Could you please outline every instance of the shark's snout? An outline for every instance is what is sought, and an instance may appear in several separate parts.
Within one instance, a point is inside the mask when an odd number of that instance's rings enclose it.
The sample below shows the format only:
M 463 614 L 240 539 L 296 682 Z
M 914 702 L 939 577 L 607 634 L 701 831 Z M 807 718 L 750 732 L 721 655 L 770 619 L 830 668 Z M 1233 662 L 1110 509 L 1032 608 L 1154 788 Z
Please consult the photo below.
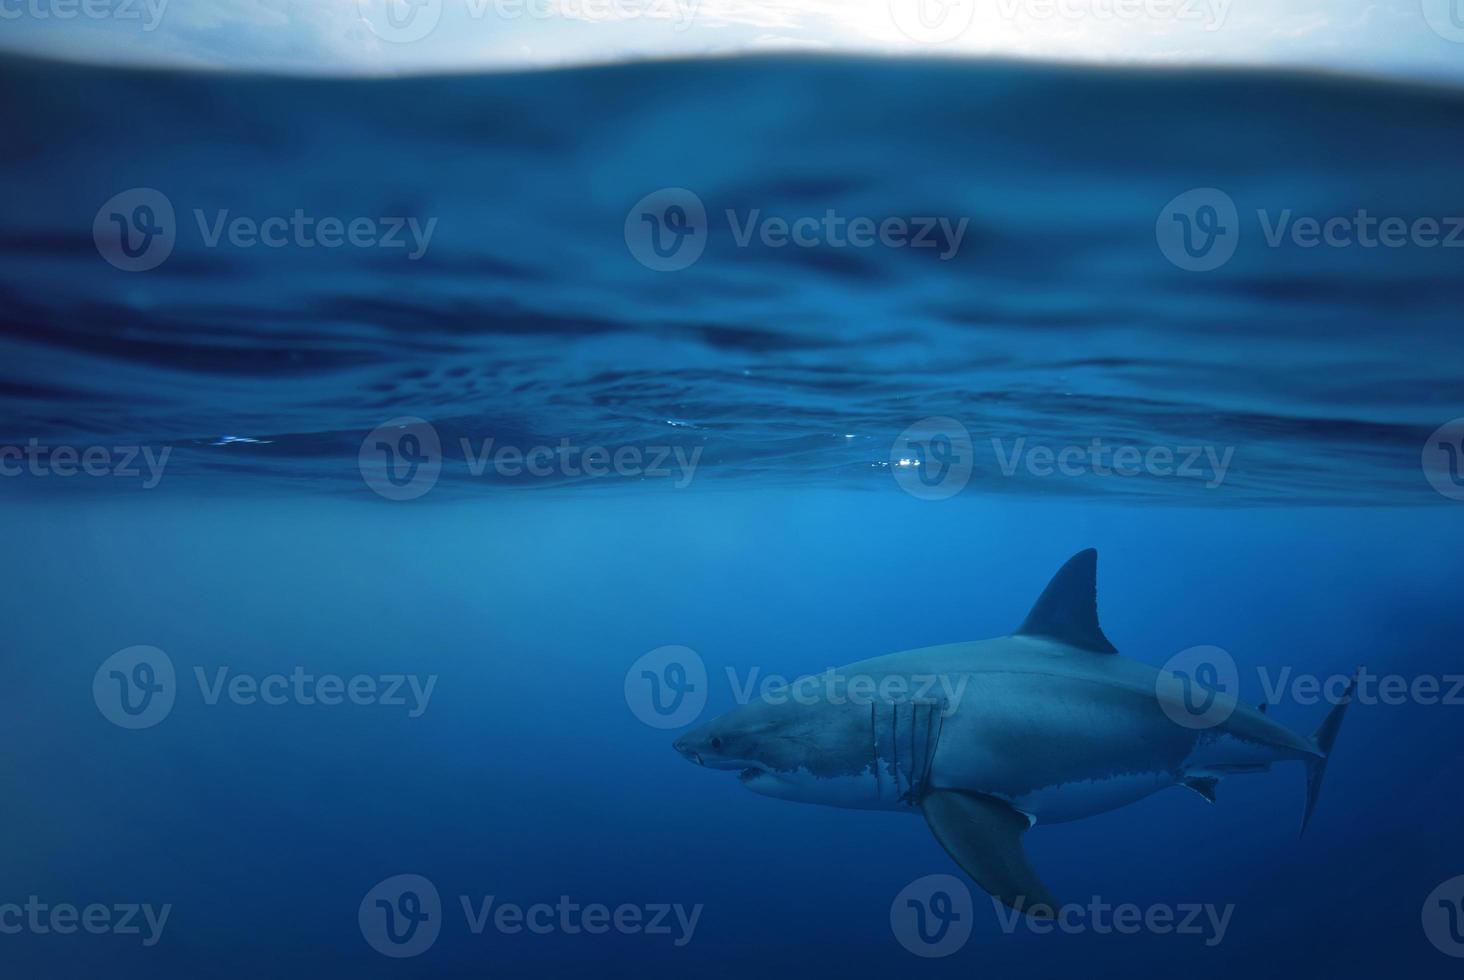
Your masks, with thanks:
M 694 749 L 686 738 L 678 738 L 672 742 L 672 748 L 682 756 L 698 765 L 705 765 L 702 756 Z
M 733 736 L 728 733 L 725 726 L 714 721 L 697 729 L 682 734 L 672 742 L 672 748 L 683 757 L 699 766 L 716 770 L 740 770 L 756 764 L 754 760 L 742 758 L 743 749 L 739 748 Z

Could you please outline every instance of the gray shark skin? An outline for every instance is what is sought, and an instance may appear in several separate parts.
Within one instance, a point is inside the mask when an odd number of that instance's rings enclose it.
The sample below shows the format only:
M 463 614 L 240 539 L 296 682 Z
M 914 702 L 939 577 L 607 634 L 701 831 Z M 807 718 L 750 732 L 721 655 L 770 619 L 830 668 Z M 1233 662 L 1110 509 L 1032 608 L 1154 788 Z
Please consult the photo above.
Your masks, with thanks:
M 1216 783 L 1225 775 L 1266 771 L 1274 762 L 1301 761 L 1309 774 L 1303 831 L 1315 805 L 1325 764 L 1351 694 L 1351 687 L 1311 738 L 1296 734 L 1220 691 L 1203 691 L 1219 723 L 1190 726 L 1180 721 L 1193 715 L 1194 689 L 1174 675 L 1118 655 L 1097 624 L 1095 550 L 1078 553 L 1058 572 L 1017 632 L 1000 638 L 908 650 L 855 663 L 822 677 L 806 678 L 727 713 L 679 737 L 672 746 L 687 759 L 708 769 L 740 771 L 742 784 L 756 793 L 788 800 L 849 808 L 922 812 L 941 845 L 983 889 L 1008 906 L 1038 917 L 1052 917 L 1058 906 L 1027 861 L 1020 838 L 1032 825 L 1080 819 L 1127 805 L 1171 785 L 1187 786 L 1214 803 Z

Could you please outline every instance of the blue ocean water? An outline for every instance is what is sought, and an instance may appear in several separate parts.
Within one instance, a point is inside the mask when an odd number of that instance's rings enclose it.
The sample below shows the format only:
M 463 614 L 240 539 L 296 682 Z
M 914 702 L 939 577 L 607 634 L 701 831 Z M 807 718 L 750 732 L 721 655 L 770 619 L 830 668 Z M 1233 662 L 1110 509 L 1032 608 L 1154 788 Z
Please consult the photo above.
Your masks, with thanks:
M 16 977 L 366 977 L 1063 975 L 1446 976 L 1459 969 L 1438 916 L 1464 899 L 1460 835 L 1462 705 L 1455 702 L 1464 511 L 1449 453 L 1460 448 L 1460 252 L 1445 246 L 1267 243 L 1277 221 L 1368 214 L 1408 224 L 1463 215 L 1464 94 L 1301 74 L 1142 72 L 950 62 L 745 59 L 498 75 L 345 81 L 129 72 L 13 60 L 3 63 L 0 357 L 0 521 L 9 549 L 5 793 L 9 846 L 0 851 L 0 953 Z M 1224 933 L 1012 926 L 972 883 L 960 949 L 922 957 L 891 917 L 901 891 L 929 874 L 961 874 L 919 817 L 770 801 L 679 757 L 640 688 L 642 658 L 669 645 L 696 665 L 705 721 L 766 674 L 808 674 L 883 653 L 1010 632 L 1064 559 L 1097 547 L 1100 617 L 1121 653 L 1157 666 L 1194 647 L 1220 647 L 1238 666 L 1241 696 L 1309 734 L 1329 705 L 1277 679 L 1343 677 L 1358 667 L 1408 684 L 1408 696 L 1359 698 L 1348 711 L 1313 825 L 1297 839 L 1305 783 L 1299 765 L 1223 780 L 1214 806 L 1182 789 L 1026 835 L 1032 863 L 1064 902 L 1229 910 Z M 762 219 L 824 218 L 966 222 L 958 247 L 780 243 Z M 377 898 L 406 923 L 415 909 L 379 887 L 407 873 L 431 882 L 425 949 L 384 941 Z M 555 906 L 539 929 L 472 926 L 489 895 L 497 907 Z M 1189 231 L 1217 236 L 1234 256 L 1206 271 L 1212 248 L 1172 237 L 1175 200 L 1197 190 Z M 593 931 L 562 904 L 630 907 L 640 923 Z M 49 907 L 102 905 L 96 934 L 28 910 L 32 897 Z M 114 928 L 129 905 L 170 910 L 151 935 Z M 323 245 L 321 220 L 365 221 L 360 244 Z M 239 218 L 291 237 L 278 247 L 253 241 Z M 128 683 L 168 693 L 128 701 Z

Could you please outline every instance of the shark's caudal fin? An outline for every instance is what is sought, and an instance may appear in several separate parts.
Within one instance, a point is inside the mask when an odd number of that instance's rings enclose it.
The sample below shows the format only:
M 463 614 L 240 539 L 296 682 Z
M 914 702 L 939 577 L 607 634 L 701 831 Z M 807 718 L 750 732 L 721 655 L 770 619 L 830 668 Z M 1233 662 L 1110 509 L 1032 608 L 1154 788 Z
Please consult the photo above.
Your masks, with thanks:
M 951 857 L 989 894 L 1008 906 L 1037 918 L 1054 918 L 1058 906 L 1029 863 L 1022 848 L 1021 838 L 1030 825 L 1028 819 L 1003 801 L 971 792 L 936 790 L 926 794 L 920 805 L 938 841 Z
M 1351 701 L 1357 678 L 1355 672 L 1345 691 L 1313 735 L 1312 740 L 1320 755 L 1306 761 L 1307 773 L 1307 796 L 1305 810 L 1299 833 L 1304 833 L 1313 814 L 1332 749 L 1346 710 Z
M 1096 575 L 1097 553 L 1095 549 L 1087 549 L 1075 555 L 1057 572 L 1015 634 L 1047 637 L 1083 650 L 1111 654 L 1117 652 L 1099 627 L 1096 600 Z

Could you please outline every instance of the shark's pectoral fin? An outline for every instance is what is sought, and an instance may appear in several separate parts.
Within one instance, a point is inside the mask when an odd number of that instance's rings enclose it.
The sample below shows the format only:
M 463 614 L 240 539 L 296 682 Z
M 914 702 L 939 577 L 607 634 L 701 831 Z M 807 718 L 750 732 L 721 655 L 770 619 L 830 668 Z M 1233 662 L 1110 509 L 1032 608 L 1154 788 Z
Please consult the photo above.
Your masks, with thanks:
M 966 792 L 935 790 L 923 797 L 922 810 L 938 841 L 951 857 L 989 894 L 1010 907 L 1038 918 L 1054 918 L 1058 906 L 1030 865 L 1022 847 L 1022 836 L 1030 825 L 1027 818 L 1008 804 L 992 797 Z
M 1201 796 L 1212 805 L 1216 802 L 1216 791 L 1219 781 L 1218 777 L 1192 776 L 1182 779 L 1182 785 L 1192 790 Z

